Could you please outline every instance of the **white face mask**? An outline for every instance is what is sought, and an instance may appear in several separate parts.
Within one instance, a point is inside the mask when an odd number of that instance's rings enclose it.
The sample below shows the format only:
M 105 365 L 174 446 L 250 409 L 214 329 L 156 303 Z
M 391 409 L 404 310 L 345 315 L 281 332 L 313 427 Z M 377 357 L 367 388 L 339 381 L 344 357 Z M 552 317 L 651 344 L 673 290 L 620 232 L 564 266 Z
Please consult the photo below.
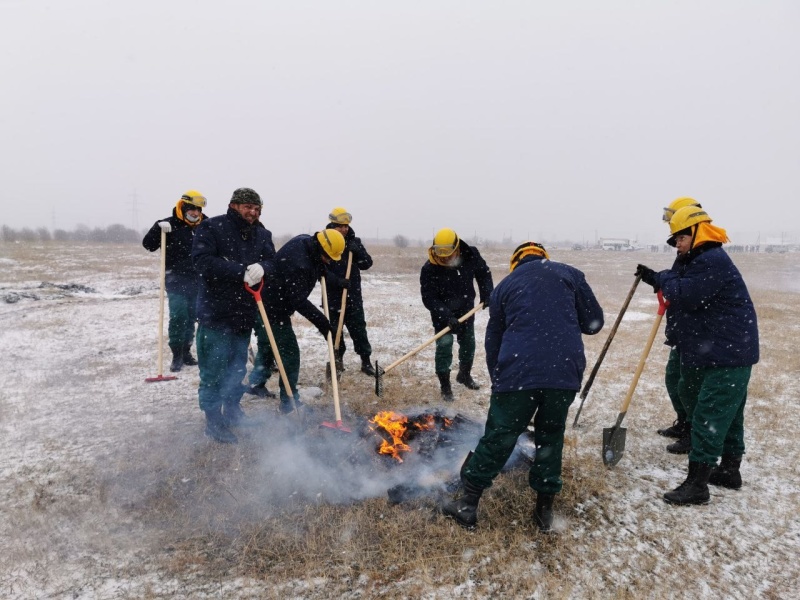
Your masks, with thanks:
M 200 218 L 200 214 L 196 212 L 192 211 L 192 213 L 187 212 L 184 216 L 186 220 L 192 223 L 193 223 L 197 222 Z

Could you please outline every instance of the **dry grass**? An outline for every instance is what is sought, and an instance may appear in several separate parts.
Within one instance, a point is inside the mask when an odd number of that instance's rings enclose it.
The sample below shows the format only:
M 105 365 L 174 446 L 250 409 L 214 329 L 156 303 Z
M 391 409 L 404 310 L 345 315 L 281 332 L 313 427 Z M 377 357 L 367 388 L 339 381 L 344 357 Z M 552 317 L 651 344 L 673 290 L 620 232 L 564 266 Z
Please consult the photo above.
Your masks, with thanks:
M 799 506 L 797 439 L 800 423 L 792 402 L 800 395 L 796 346 L 800 309 L 796 296 L 767 275 L 772 270 L 795 276 L 799 265 L 783 256 L 735 256 L 754 294 L 762 335 L 762 361 L 754 371 L 748 402 L 745 488 L 737 493 L 713 489 L 712 505 L 683 511 L 666 508 L 659 495 L 682 479 L 685 458 L 668 456 L 654 430 L 672 419 L 661 379 L 667 350 L 658 343 L 653 349 L 625 423 L 629 430 L 625 457 L 615 470 L 605 470 L 600 459 L 600 431 L 613 423 L 651 325 L 656 300 L 641 290 L 628 310 L 645 316 L 623 323 L 584 408 L 581 429 L 567 431 L 564 454 L 564 489 L 556 503 L 558 535 L 541 536 L 530 521 L 533 498 L 524 469 L 503 473 L 481 502 L 479 530 L 467 533 L 436 513 L 436 496 L 392 506 L 382 494 L 347 501 L 326 496 L 348 472 L 360 474 L 360 480 L 380 482 L 402 468 L 375 458 L 365 459 L 363 438 L 317 429 L 316 421 L 332 418 L 329 395 L 313 401 L 313 418 L 302 427 L 278 417 L 272 404 L 247 397 L 245 409 L 262 423 L 239 431 L 241 444 L 229 448 L 204 440 L 196 404 L 196 371 L 181 374 L 180 384 L 145 387 L 139 381 L 150 372 L 149 330 L 131 341 L 116 336 L 114 323 L 149 323 L 154 296 L 108 301 L 93 299 L 9 306 L 0 316 L 5 328 L 47 340 L 6 349 L 27 366 L 4 364 L 5 391 L 0 394 L 0 420 L 14 441 L 2 447 L 16 468 L 4 470 L 5 567 L 0 573 L 0 595 L 11 597 L 55 596 L 120 597 L 215 596 L 328 598 L 506 597 L 547 598 L 790 597 L 798 579 L 796 510 Z M 376 357 L 385 365 L 433 334 L 417 296 L 417 276 L 425 254 L 420 248 L 376 248 L 376 270 L 364 281 L 369 325 Z M 341 392 L 345 421 L 356 430 L 366 418 L 385 408 L 401 411 L 440 407 L 430 347 L 386 376 L 386 394 L 380 401 L 373 393 L 374 381 L 358 373 L 358 360 L 349 352 Z M 668 267 L 667 255 L 626 257 L 615 253 L 554 253 L 554 258 L 573 263 L 587 273 L 611 324 L 628 289 L 637 260 Z M 303 358 L 301 387 L 324 386 L 324 357 L 314 331 L 298 320 Z M 18 264 L 1 283 L 7 289 L 50 275 L 36 266 L 51 249 L 2 248 Z M 78 247 L 65 264 L 81 264 L 74 277 L 55 279 L 96 285 L 106 271 L 93 248 Z M 458 386 L 453 410 L 478 419 L 486 414 L 488 391 L 470 392 Z M 498 278 L 505 272 L 506 249 L 485 253 Z M 604 342 L 607 330 L 585 342 L 590 367 Z M 84 582 L 58 576 L 62 563 L 87 574 Z M 276 455 L 292 460 L 294 451 L 303 457 L 295 471 L 282 469 Z M 146 255 L 130 262 L 152 275 L 156 259 Z M 105 594 L 104 581 L 139 582 Z M 117 263 L 130 247 L 105 252 L 104 260 Z M 75 330 L 78 313 L 94 325 L 95 331 Z M 34 362 L 40 343 L 51 353 L 41 365 Z M 487 316 L 478 315 L 479 332 Z M 22 407 L 37 405 L 33 415 Z M 135 372 L 128 379 L 122 365 Z

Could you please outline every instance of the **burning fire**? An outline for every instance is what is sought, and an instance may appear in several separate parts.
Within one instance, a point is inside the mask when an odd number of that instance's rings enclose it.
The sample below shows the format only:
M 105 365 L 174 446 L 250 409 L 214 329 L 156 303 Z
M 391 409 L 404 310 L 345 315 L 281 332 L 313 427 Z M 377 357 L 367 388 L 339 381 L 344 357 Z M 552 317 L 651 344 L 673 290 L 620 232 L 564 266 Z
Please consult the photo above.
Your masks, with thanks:
M 392 438 L 390 442 L 384 438 L 378 450 L 379 454 L 388 455 L 402 463 L 401 453 L 413 451 L 407 443 L 414 431 L 434 430 L 437 426 L 436 417 L 431 414 L 420 415 L 411 422 L 405 415 L 389 411 L 381 411 L 368 422 L 376 426 L 369 428 L 374 431 L 380 430 Z M 442 427 L 446 429 L 451 423 L 452 419 L 442 418 Z

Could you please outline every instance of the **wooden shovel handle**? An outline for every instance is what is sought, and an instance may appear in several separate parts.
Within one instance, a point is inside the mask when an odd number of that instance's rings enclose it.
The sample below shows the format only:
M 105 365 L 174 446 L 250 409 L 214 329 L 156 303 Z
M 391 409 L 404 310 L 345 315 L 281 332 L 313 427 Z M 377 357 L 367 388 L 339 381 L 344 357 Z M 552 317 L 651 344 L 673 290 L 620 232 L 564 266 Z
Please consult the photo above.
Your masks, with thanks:
M 263 277 L 261 281 L 257 287 L 251 287 L 245 282 L 245 287 L 246 291 L 253 295 L 258 307 L 259 312 L 267 334 L 272 352 L 282 380 L 285 389 L 290 399 L 293 410 L 296 410 L 294 399 L 294 393 L 289 382 L 270 324 L 262 300 L 261 293 L 264 283 Z
M 342 421 L 339 400 L 337 375 L 335 365 L 335 356 L 332 333 L 329 331 L 326 337 L 328 348 L 330 368 L 331 368 L 331 387 L 333 396 L 336 422 L 338 423 Z M 327 291 L 324 273 L 320 280 L 321 281 L 323 308 L 326 319 L 329 319 L 329 311 L 327 297 Z
M 450 332 L 450 327 L 447 326 L 430 339 L 412 350 L 391 364 L 383 370 L 383 373 L 387 373 L 394 368 L 429 345 L 446 334 Z M 484 304 L 480 303 L 457 320 L 461 323 L 467 320 L 479 310 L 483 308 Z
M 659 306 L 656 319 L 653 324 L 649 338 L 642 353 L 634 376 L 620 410 L 620 416 L 624 416 L 627 411 L 639 379 L 644 367 L 655 338 L 657 334 L 665 311 L 668 304 L 663 298 L 661 291 L 658 294 Z
M 340 344 L 343 327 L 348 289 L 344 288 L 342 291 L 342 296 L 340 308 L 340 312 L 336 335 L 334 345 L 334 349 L 338 350 Z M 350 279 L 351 270 L 353 258 L 353 253 L 349 251 L 345 278 L 348 282 Z

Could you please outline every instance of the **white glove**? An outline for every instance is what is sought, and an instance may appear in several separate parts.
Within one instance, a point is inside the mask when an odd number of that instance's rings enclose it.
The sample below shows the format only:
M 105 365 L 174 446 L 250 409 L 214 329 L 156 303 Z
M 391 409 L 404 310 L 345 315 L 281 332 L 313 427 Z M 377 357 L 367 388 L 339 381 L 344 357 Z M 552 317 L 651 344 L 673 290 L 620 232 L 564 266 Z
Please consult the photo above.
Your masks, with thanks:
M 161 230 L 166 233 L 170 233 L 172 229 L 171 224 L 167 221 L 159 221 L 158 224 Z
M 257 285 L 262 279 L 264 275 L 264 271 L 262 266 L 257 263 L 253 263 L 247 267 L 244 277 L 244 281 L 251 287 Z

